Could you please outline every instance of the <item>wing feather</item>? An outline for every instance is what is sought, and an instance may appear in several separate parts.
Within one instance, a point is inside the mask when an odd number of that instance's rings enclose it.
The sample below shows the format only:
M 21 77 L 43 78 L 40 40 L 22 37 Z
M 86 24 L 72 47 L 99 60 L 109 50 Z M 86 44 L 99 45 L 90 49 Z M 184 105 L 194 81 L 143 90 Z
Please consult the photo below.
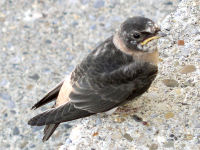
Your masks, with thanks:
M 144 86 L 148 89 L 151 83 L 155 77 L 157 72 L 157 67 L 148 63 L 135 62 L 106 74 L 102 73 L 97 74 L 96 72 L 92 73 L 90 72 L 78 80 L 72 85 L 73 89 L 69 96 L 71 101 L 69 102 L 74 103 L 75 107 L 93 113 L 97 113 L 107 111 L 127 101 L 129 97 L 135 98 L 132 95 L 138 96 L 144 92 Z

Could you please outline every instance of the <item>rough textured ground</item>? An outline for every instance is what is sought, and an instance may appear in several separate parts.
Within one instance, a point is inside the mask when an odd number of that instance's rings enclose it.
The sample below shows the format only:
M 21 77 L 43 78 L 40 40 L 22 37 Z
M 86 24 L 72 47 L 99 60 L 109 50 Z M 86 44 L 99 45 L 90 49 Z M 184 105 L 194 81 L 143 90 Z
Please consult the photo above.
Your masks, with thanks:
M 15 1 L 0 0 L 0 7 L 0 112 L 1 116 L 0 129 L 0 149 L 9 149 L 13 150 L 22 149 L 75 149 L 79 150 L 104 149 L 114 149 L 118 150 L 133 149 L 145 150 L 182 149 L 186 150 L 193 149 L 200 149 L 200 99 L 200 56 L 200 16 L 199 0 L 183 0 L 175 12 L 178 0 L 121 0 L 117 1 L 113 0 L 62 0 L 54 1 L 50 0 L 26 1 L 21 0 Z M 43 144 L 41 140 L 43 134 L 42 127 L 35 127 L 31 128 L 26 124 L 29 118 L 41 111 L 30 111 L 30 107 L 63 78 L 70 73 L 78 62 L 99 43 L 111 35 L 126 18 L 134 15 L 143 15 L 152 19 L 161 24 L 163 31 L 169 35 L 165 38 L 160 40 L 159 45 L 160 55 L 159 74 L 150 91 L 128 106 L 134 111 L 125 114 L 116 114 L 109 116 L 98 115 L 64 124 L 60 126 L 50 140 Z M 141 117 L 144 121 L 137 122 L 134 115 Z M 46 110 L 47 106 L 39 110 Z

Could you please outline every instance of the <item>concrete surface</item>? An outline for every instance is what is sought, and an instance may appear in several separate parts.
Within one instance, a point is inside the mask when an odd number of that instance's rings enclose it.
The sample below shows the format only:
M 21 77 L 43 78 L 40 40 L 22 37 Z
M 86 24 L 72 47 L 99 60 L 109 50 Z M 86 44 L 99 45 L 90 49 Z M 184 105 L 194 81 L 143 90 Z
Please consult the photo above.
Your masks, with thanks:
M 82 149 L 90 150 L 108 149 L 123 150 L 127 149 L 146 150 L 180 149 L 185 150 L 196 149 L 200 149 L 200 101 L 199 97 L 200 85 L 200 30 L 199 21 L 200 7 L 199 0 L 183 0 L 176 9 L 179 0 L 121 0 L 117 1 L 113 0 L 61 0 L 55 1 L 49 0 L 15 1 L 0 0 L 0 7 L 0 110 L 1 115 L 0 130 L 0 149 L 9 149 L 13 150 L 22 149 Z M 70 73 L 78 62 L 101 42 L 114 33 L 118 26 L 122 22 L 129 16 L 142 15 L 150 18 L 157 22 L 168 35 L 166 38 L 160 40 L 159 45 L 160 55 L 159 74 L 152 86 L 150 90 L 136 101 L 129 105 L 134 111 L 128 115 L 124 114 L 122 115 L 116 114 L 109 116 L 96 115 L 85 119 L 81 119 L 64 124 L 60 126 L 49 141 L 45 143 L 41 141 L 43 134 L 43 127 L 31 127 L 27 125 L 28 119 L 38 113 L 50 106 L 46 106 L 37 111 L 31 111 L 30 108 L 36 102 L 50 89 L 58 83 L 63 78 Z M 133 115 L 137 115 L 143 119 L 143 122 L 136 122 Z

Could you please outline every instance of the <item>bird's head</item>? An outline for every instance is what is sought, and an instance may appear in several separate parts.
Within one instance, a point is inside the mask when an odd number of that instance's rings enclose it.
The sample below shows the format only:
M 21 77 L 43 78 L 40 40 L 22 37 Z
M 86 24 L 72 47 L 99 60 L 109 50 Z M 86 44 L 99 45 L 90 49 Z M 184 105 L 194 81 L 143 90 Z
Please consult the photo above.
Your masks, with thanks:
M 137 51 L 141 51 L 146 52 L 151 50 L 145 46 L 151 41 L 159 38 L 158 32 L 159 34 L 160 29 L 153 21 L 147 18 L 143 17 L 133 17 L 126 20 L 126 21 L 121 24 L 120 29 L 117 34 L 118 37 L 117 37 L 121 42 L 125 48 L 130 51 L 132 50 Z M 119 48 L 120 44 L 120 42 L 116 42 L 114 41 L 116 46 Z

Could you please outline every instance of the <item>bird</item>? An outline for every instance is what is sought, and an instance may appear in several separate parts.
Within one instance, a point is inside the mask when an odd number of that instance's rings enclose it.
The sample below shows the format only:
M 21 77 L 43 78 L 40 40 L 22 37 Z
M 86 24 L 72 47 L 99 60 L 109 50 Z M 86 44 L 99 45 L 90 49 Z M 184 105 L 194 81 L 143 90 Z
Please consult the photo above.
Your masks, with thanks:
M 150 19 L 140 16 L 135 16 L 127 19 L 120 25 L 118 30 L 111 36 L 101 43 L 80 62 L 71 73 L 68 78 L 66 78 L 56 86 L 31 108 L 36 109 L 50 102 L 55 101 L 55 104 L 49 109 L 37 115 L 29 120 L 28 124 L 32 126 L 44 126 L 45 124 L 43 142 L 47 141 L 59 125 L 61 123 L 87 117 L 99 113 L 107 112 L 127 103 L 128 102 L 133 100 L 147 91 L 154 80 L 158 72 L 158 60 L 157 40 L 161 37 L 159 33 L 161 32 L 159 26 Z

